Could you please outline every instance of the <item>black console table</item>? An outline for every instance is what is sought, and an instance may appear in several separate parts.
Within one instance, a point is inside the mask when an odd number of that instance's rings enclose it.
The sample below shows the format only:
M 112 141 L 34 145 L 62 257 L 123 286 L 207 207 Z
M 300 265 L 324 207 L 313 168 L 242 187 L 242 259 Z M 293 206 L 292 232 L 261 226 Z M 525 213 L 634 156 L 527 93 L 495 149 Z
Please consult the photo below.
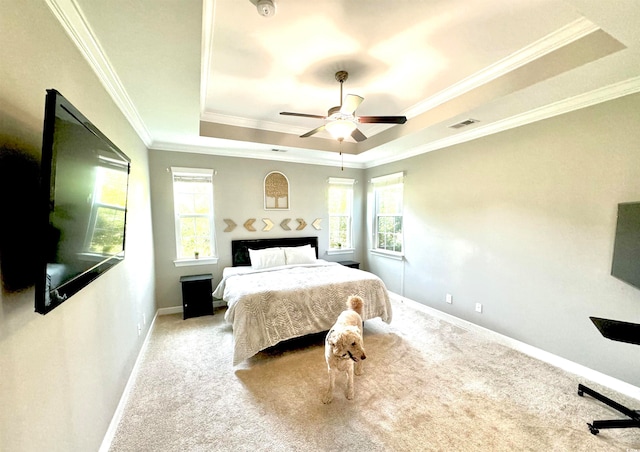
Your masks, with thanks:
M 183 319 L 206 315 L 213 315 L 212 279 L 212 274 L 203 274 L 199 275 L 182 276 L 180 279 L 182 286 L 183 310 Z
M 628 417 L 630 419 L 595 420 L 587 424 L 591 433 L 595 435 L 598 434 L 600 429 L 621 428 L 640 428 L 640 411 L 631 409 L 614 401 L 607 397 L 579 383 L 578 388 L 578 395 L 582 397 L 585 393 Z M 640 345 L 640 324 L 638 324 L 594 317 L 589 317 L 604 337 L 612 340 L 630 343 Z

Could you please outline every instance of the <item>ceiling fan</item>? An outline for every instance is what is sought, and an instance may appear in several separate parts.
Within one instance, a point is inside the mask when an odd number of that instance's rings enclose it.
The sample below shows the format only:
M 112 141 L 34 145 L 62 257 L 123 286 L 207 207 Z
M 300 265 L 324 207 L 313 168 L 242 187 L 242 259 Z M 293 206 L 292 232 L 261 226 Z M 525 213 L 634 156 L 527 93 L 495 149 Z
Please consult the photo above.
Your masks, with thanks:
M 406 116 L 355 116 L 355 111 L 364 99 L 363 97 L 349 93 L 343 100 L 342 86 L 348 77 L 348 72 L 344 71 L 338 71 L 335 75 L 336 80 L 340 83 L 340 105 L 329 109 L 326 116 L 289 112 L 280 112 L 283 115 L 316 118 L 328 121 L 323 125 L 318 127 L 300 136 L 302 138 L 309 137 L 325 129 L 338 141 L 343 141 L 346 137 L 350 136 L 358 142 L 368 139 L 357 127 L 356 123 L 373 123 L 396 124 L 404 124 L 407 120 Z

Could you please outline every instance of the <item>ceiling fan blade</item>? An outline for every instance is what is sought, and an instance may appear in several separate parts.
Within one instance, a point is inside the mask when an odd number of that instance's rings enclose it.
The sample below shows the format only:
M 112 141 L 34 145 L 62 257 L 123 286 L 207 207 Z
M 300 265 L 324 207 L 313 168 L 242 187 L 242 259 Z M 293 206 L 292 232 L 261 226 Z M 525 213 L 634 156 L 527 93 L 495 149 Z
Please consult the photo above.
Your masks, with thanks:
M 343 103 L 340 109 L 340 113 L 348 115 L 352 115 L 365 98 L 357 95 L 352 94 L 348 94 L 345 98 Z
M 306 114 L 302 113 L 286 112 L 280 112 L 281 115 L 296 116 L 301 117 L 305 117 L 322 119 L 326 119 L 326 116 L 316 115 Z
M 320 126 L 300 136 L 302 138 L 310 137 L 311 136 L 325 129 L 325 125 Z
M 377 123 L 398 124 L 404 124 L 407 120 L 406 116 L 361 116 L 357 118 L 359 123 Z
M 367 138 L 358 128 L 354 129 L 351 135 L 357 142 L 360 142 L 366 140 Z

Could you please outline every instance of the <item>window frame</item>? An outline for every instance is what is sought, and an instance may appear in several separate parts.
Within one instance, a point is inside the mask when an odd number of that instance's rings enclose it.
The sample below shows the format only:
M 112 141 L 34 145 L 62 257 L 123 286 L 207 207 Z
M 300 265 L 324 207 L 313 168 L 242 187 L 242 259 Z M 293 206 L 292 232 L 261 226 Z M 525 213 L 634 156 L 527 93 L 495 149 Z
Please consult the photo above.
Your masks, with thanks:
M 371 252 L 377 254 L 400 259 L 404 259 L 404 172 L 399 172 L 379 177 L 372 178 L 374 207 L 373 209 L 372 228 L 372 245 Z M 400 218 L 400 231 L 393 234 L 399 234 L 400 251 L 392 250 L 378 247 L 379 225 L 379 219 L 382 217 L 389 217 Z M 401 196 L 402 198 L 399 203 L 400 212 L 394 212 L 394 215 L 380 213 L 380 202 L 381 194 L 386 190 L 398 188 L 396 187 L 400 186 Z
M 215 227 L 214 196 L 214 185 L 213 178 L 215 173 L 214 169 L 198 168 L 171 167 L 171 177 L 173 200 L 174 227 L 176 244 L 174 265 L 177 267 L 185 266 L 214 264 L 218 262 Z M 182 242 L 181 219 L 186 218 L 207 218 L 209 225 L 209 229 L 210 255 L 206 256 L 193 257 L 181 256 Z M 179 178 L 193 178 L 195 182 L 203 182 L 209 184 L 208 201 L 209 212 L 205 214 L 181 214 L 178 210 L 178 193 L 176 182 L 187 182 L 184 180 L 180 181 Z
M 328 179 L 327 198 L 327 206 L 329 222 L 329 229 L 327 254 L 333 254 L 350 253 L 355 250 L 353 239 L 354 200 L 354 187 L 357 180 L 350 178 L 341 178 L 331 177 Z M 347 203 L 348 205 L 347 210 L 348 210 L 347 214 L 332 214 L 330 207 L 330 192 L 332 188 L 337 188 L 339 187 L 348 187 L 347 191 L 348 195 Z M 331 219 L 334 217 L 347 217 L 347 230 L 345 231 L 348 239 L 346 246 L 342 246 L 338 248 L 333 247 L 331 242 L 332 238 Z

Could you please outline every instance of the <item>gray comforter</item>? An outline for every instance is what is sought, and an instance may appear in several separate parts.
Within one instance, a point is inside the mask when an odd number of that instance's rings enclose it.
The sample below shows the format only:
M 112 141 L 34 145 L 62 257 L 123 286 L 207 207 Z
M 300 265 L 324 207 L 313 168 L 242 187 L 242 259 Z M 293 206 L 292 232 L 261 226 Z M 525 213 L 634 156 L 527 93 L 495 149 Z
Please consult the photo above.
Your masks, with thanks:
M 364 299 L 364 320 L 380 317 L 384 322 L 391 323 L 392 312 L 386 287 L 380 278 L 370 273 L 329 262 L 323 262 L 316 264 L 286 266 L 263 270 L 253 270 L 248 267 L 231 267 L 224 270 L 222 280 L 214 292 L 214 297 L 221 298 L 229 304 L 224 318 L 233 326 L 234 345 L 233 366 L 264 349 L 285 340 L 330 329 L 340 313 L 345 309 L 347 296 L 358 295 Z

